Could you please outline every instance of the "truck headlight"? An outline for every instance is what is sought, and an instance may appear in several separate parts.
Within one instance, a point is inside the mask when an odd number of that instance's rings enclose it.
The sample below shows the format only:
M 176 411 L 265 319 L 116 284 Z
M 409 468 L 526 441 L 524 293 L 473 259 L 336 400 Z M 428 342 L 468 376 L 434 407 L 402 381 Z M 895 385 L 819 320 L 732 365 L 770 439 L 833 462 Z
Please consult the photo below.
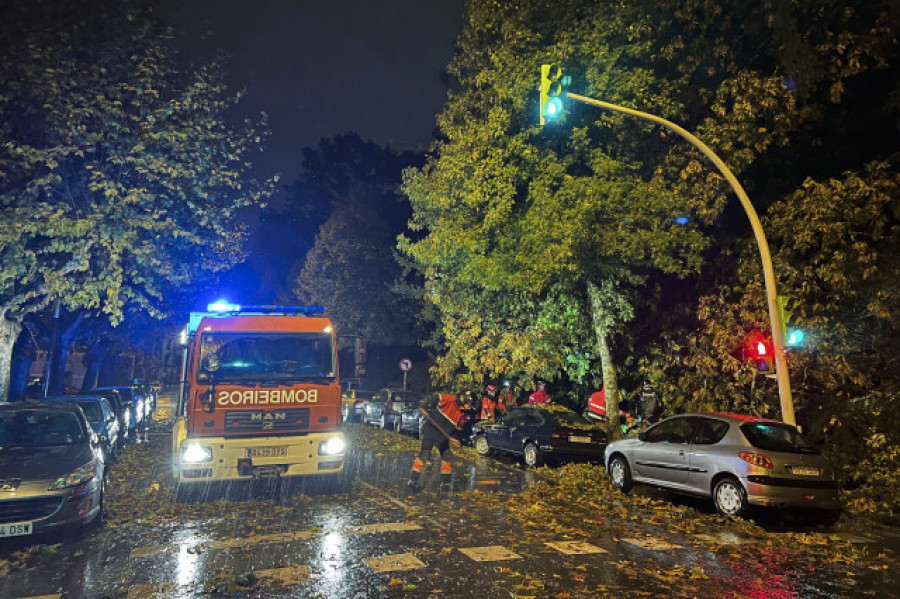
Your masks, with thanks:
M 334 456 L 344 454 L 345 442 L 343 437 L 338 436 L 336 437 L 332 437 L 327 440 L 322 442 L 319 447 L 319 455 Z
M 181 462 L 184 463 L 190 464 L 213 461 L 213 453 L 211 447 L 192 443 L 182 447 L 181 454 Z
M 79 485 L 92 479 L 96 474 L 96 466 L 94 460 L 85 464 L 73 471 L 60 477 L 48 486 L 48 490 L 56 490 Z

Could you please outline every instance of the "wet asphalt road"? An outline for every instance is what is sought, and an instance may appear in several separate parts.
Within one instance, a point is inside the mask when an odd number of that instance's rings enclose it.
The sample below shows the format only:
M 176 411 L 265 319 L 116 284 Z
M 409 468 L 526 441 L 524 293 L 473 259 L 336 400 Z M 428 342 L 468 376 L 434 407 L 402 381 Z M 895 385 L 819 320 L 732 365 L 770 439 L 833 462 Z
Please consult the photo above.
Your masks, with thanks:
M 144 495 L 163 498 L 168 432 L 163 421 L 127 450 L 145 461 L 124 459 L 112 468 L 143 467 L 111 481 L 135 496 L 114 506 L 116 491 L 108 495 L 109 518 L 98 530 L 72 538 L 19 540 L 0 544 L 0 597 L 251 597 L 554 597 L 646 596 L 655 597 L 852 597 L 889 596 L 897 586 L 897 568 L 834 580 L 823 563 L 787 568 L 779 560 L 777 532 L 764 540 L 716 530 L 717 541 L 735 551 L 709 551 L 709 537 L 700 544 L 700 535 L 659 536 L 648 525 L 646 534 L 628 536 L 613 534 L 588 538 L 563 529 L 531 535 L 508 511 L 518 492 L 534 483 L 538 474 L 509 460 L 457 459 L 452 491 L 440 493 L 434 463 L 425 471 L 421 492 L 410 495 L 404 485 L 414 455 L 412 451 L 351 450 L 344 474 L 336 485 L 307 480 L 281 485 L 267 481 L 212 491 L 200 501 L 181 504 L 171 499 L 142 504 Z

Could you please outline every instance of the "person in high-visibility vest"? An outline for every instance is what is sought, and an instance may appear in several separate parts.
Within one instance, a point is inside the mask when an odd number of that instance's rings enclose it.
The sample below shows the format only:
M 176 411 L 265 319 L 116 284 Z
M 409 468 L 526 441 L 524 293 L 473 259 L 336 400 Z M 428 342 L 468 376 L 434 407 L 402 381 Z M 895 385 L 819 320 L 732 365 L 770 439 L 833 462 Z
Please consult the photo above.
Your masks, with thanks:
M 430 457 L 432 448 L 437 448 L 440 454 L 441 490 L 450 490 L 452 481 L 452 453 L 450 449 L 452 436 L 456 431 L 461 431 L 467 422 L 467 418 L 458 407 L 456 396 L 451 394 L 438 394 L 437 402 L 423 407 L 427 415 L 420 429 L 421 442 L 419 454 L 414 461 L 407 485 L 410 491 L 418 490 L 419 480 L 424 469 L 426 460 Z M 460 444 L 454 439 L 455 444 Z
M 497 407 L 496 394 L 497 390 L 495 385 L 489 384 L 486 388 L 486 394 L 482 399 L 481 420 L 494 420 Z

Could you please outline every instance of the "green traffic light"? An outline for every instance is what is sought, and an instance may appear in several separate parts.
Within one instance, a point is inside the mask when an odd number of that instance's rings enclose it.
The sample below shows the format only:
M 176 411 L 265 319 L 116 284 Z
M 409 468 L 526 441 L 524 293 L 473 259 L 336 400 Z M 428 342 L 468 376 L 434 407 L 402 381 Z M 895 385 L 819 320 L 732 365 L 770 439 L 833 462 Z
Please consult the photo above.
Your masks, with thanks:
M 802 330 L 796 329 L 792 329 L 788 331 L 786 343 L 789 346 L 797 346 L 802 344 L 804 340 L 804 334 Z
M 552 97 L 547 103 L 545 107 L 545 113 L 547 117 L 555 117 L 559 115 L 562 111 L 562 103 L 559 97 Z

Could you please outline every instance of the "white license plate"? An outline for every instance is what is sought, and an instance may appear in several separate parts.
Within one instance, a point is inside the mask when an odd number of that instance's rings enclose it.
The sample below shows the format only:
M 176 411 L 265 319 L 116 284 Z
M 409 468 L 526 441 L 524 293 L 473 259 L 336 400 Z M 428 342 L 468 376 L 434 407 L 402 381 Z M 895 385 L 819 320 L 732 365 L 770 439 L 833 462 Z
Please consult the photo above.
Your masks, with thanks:
M 279 447 L 266 447 L 252 448 L 248 449 L 248 457 L 252 458 L 257 457 L 276 457 L 287 456 L 287 446 L 281 446 Z
M 31 535 L 33 531 L 33 527 L 31 522 L 24 522 L 26 523 L 4 524 L 0 524 L 0 537 L 7 537 Z
M 791 472 L 796 475 L 813 476 L 819 476 L 820 472 L 818 468 L 814 467 L 808 467 L 794 466 L 791 468 Z
M 591 437 L 581 436 L 570 436 L 569 438 L 570 442 L 577 443 L 590 443 L 591 441 Z

